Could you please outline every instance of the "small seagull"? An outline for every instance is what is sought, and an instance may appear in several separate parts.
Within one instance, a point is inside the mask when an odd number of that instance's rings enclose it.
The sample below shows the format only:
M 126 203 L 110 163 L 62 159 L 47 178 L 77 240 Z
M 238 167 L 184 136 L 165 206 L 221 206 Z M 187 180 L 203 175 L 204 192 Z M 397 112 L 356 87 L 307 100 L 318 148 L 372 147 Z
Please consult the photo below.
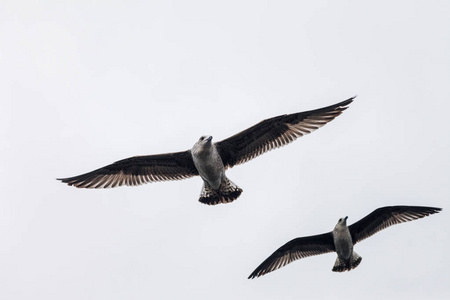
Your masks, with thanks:
M 310 133 L 323 126 L 341 114 L 353 100 L 356 96 L 339 103 L 319 109 L 274 117 L 261 122 L 220 142 L 212 143 L 212 136 L 201 136 L 191 149 L 187 151 L 144 156 L 136 156 L 121 160 L 85 174 L 68 178 L 59 178 L 62 182 L 80 188 L 107 188 L 125 185 L 132 186 L 150 182 L 174 180 L 178 180 L 200 175 L 204 182 L 199 201 L 205 204 L 212 205 L 231 202 L 240 196 L 242 189 L 228 179 L 225 173 L 226 169 L 246 162 L 268 151 L 288 144 L 300 137 Z
M 298 259 L 331 252 L 336 252 L 338 256 L 333 267 L 332 271 L 337 272 L 343 272 L 357 267 L 363 258 L 353 251 L 353 246 L 357 243 L 390 226 L 393 225 L 418 219 L 433 214 L 440 212 L 442 208 L 414 206 L 389 206 L 377 209 L 362 219 L 352 225 L 347 227 L 346 221 L 348 217 L 340 218 L 333 231 L 324 234 L 306 237 L 297 238 L 290 241 L 277 250 L 257 267 L 250 275 L 247 279 L 252 279 L 266 274 L 284 266 Z

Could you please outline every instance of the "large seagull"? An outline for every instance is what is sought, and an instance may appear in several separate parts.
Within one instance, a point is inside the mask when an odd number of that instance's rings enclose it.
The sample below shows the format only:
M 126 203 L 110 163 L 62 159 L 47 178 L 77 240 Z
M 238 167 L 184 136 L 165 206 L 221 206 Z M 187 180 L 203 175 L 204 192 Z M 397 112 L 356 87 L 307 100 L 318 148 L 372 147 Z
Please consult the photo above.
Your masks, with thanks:
M 278 116 L 265 120 L 220 142 L 212 143 L 212 136 L 201 136 L 191 149 L 187 151 L 143 156 L 136 156 L 121 160 L 88 173 L 72 177 L 57 179 L 67 184 L 80 188 L 110 188 L 124 185 L 133 186 L 151 182 L 173 180 L 178 180 L 200 175 L 204 182 L 199 201 L 209 205 L 232 202 L 240 196 L 242 189 L 228 179 L 225 173 L 226 169 L 246 162 L 270 150 L 289 144 L 298 138 L 323 126 L 338 116 L 345 110 L 355 97 L 353 97 L 336 104 L 314 110 Z
M 414 220 L 439 212 L 442 208 L 414 206 L 389 206 L 377 209 L 359 221 L 349 226 L 346 223 L 348 217 L 340 218 L 333 231 L 324 234 L 293 239 L 278 249 L 255 269 L 248 278 L 252 279 L 266 274 L 284 266 L 298 259 L 331 252 L 336 252 L 338 256 L 332 269 L 335 272 L 343 272 L 357 267 L 362 259 L 353 249 L 353 245 L 390 226 L 397 224 Z

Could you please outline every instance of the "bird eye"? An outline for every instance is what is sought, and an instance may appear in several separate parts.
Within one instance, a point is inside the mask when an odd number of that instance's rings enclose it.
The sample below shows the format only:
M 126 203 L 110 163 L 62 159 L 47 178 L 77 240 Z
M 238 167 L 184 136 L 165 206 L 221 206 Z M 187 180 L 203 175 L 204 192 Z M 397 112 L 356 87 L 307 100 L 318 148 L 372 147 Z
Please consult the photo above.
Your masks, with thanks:
M 202 138 L 201 136 L 199 140 L 202 141 L 204 139 L 203 135 Z

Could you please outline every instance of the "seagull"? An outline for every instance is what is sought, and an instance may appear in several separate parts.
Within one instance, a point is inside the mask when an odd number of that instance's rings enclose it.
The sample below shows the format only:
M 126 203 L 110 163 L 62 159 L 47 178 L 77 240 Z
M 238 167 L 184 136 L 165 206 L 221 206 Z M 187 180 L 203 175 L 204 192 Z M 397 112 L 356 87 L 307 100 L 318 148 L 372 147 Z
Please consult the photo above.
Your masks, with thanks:
M 124 185 L 133 186 L 151 182 L 174 180 L 179 180 L 199 175 L 203 180 L 203 186 L 199 200 L 203 204 L 213 205 L 232 202 L 240 196 L 243 190 L 225 176 L 225 170 L 232 167 L 246 162 L 268 151 L 288 144 L 300 137 L 310 133 L 323 126 L 341 114 L 353 100 L 356 96 L 339 103 L 318 109 L 302 112 L 282 115 L 267 119 L 245 130 L 217 143 L 212 143 L 212 136 L 205 135 L 200 137 L 190 150 L 180 152 L 141 156 L 136 156 L 121 160 L 93 171 L 73 177 L 56 179 L 78 188 L 111 188 Z
M 357 243 L 390 226 L 393 225 L 418 219 L 433 214 L 438 213 L 442 208 L 414 206 L 389 206 L 377 209 L 362 219 L 352 225 L 347 226 L 346 222 L 348 217 L 340 218 L 333 231 L 324 234 L 293 239 L 281 247 L 277 250 L 257 267 L 250 275 L 247 279 L 252 279 L 266 274 L 284 266 L 298 259 L 331 252 L 336 252 L 338 256 L 333 267 L 332 271 L 337 272 L 342 272 L 356 268 L 360 263 L 363 258 L 353 251 L 353 246 Z

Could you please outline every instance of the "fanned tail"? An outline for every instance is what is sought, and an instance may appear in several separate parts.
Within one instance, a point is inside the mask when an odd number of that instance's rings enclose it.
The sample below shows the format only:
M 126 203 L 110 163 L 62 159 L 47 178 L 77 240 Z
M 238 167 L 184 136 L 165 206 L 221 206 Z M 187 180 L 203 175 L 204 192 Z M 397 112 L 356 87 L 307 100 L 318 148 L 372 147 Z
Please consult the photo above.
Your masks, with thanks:
M 357 267 L 360 263 L 362 259 L 356 252 L 353 252 L 351 257 L 348 262 L 340 260 L 338 256 L 336 260 L 336 261 L 332 270 L 332 271 L 336 272 L 340 272 L 349 271 Z
M 228 203 L 232 202 L 239 197 L 243 190 L 240 188 L 225 176 L 224 179 L 219 189 L 220 190 L 215 190 L 205 181 L 201 193 L 199 200 L 202 203 L 209 205 L 214 205 L 222 203 Z

